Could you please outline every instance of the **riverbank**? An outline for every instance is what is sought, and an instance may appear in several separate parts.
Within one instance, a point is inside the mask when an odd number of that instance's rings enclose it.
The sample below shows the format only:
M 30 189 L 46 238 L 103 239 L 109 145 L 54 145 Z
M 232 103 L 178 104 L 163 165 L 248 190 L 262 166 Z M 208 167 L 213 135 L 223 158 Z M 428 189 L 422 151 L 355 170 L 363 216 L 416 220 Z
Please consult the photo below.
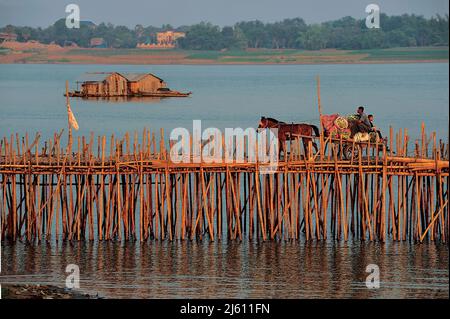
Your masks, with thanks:
M 1 284 L 1 298 L 4 299 L 97 299 L 100 297 L 97 295 L 93 296 L 86 293 L 81 292 L 77 290 L 70 290 L 62 288 L 56 286 L 44 285 L 9 285 Z
M 449 62 L 449 52 L 448 47 L 393 48 L 389 49 L 359 50 L 322 50 L 316 51 L 294 50 L 274 50 L 262 49 L 239 51 L 195 51 L 175 49 L 171 50 L 133 49 L 110 49 L 60 48 L 56 50 L 51 48 L 39 49 L 34 48 L 22 50 L 0 47 L 0 64 L 28 63 L 33 64 L 149 64 L 153 65 L 172 64 L 188 65 L 257 64 L 359 64 L 408 63 Z

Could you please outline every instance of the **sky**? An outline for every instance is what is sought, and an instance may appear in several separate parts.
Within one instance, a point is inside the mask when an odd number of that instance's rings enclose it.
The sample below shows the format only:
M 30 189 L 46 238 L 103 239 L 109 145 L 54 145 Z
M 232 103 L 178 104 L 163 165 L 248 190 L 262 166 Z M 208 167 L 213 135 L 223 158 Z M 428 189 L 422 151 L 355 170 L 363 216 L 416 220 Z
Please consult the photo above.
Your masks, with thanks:
M 379 5 L 381 12 L 390 15 L 399 15 L 404 13 L 417 14 L 429 17 L 437 14 L 444 15 L 449 13 L 449 0 L 125 0 L 0 0 L 0 27 L 8 24 L 37 27 L 46 27 L 52 24 L 58 19 L 66 16 L 65 9 L 66 5 L 72 3 L 79 5 L 82 20 L 88 20 L 96 23 L 105 22 L 132 27 L 137 24 L 159 26 L 163 24 L 169 24 L 173 26 L 188 25 L 204 21 L 222 26 L 231 25 L 239 21 L 247 21 L 259 19 L 264 22 L 273 22 L 288 18 L 302 17 L 307 23 L 317 23 L 337 19 L 346 16 L 361 18 L 366 16 L 365 9 L 368 4 L 374 3 Z

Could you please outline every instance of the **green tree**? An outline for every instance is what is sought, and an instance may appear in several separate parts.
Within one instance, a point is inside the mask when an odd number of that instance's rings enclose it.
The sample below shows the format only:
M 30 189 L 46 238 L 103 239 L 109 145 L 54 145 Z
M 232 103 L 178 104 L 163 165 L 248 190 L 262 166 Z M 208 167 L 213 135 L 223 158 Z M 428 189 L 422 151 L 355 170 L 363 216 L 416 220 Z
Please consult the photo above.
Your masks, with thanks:
M 174 30 L 188 33 L 185 39 L 179 39 L 179 44 L 183 49 L 216 50 L 227 48 L 271 48 L 280 49 L 301 48 L 313 50 L 326 48 L 347 49 L 382 48 L 388 47 L 409 46 L 448 45 L 449 31 L 449 18 L 448 14 L 444 16 L 437 15 L 428 19 L 422 16 L 405 14 L 397 16 L 389 16 L 383 13 L 380 17 L 381 29 L 368 29 L 365 25 L 365 19 L 356 19 L 349 16 L 336 20 L 314 25 L 307 25 L 301 18 L 287 19 L 280 21 L 266 24 L 258 20 L 237 22 L 233 27 L 227 26 L 222 28 L 205 22 L 190 26 L 180 26 Z M 8 25 L 0 29 L 3 32 L 16 33 L 18 41 L 36 40 L 47 44 L 53 42 L 63 45 L 68 41 L 72 41 L 83 47 L 88 47 L 92 38 L 99 37 L 104 38 L 108 45 L 117 48 L 130 48 L 135 46 L 137 42 L 156 42 L 156 32 L 175 29 L 172 25 L 166 24 L 159 27 L 138 25 L 131 29 L 123 26 L 101 23 L 97 26 L 88 21 L 82 21 L 79 29 L 68 29 L 65 25 L 65 19 L 59 19 L 52 25 L 46 28 L 36 28 Z
M 268 47 L 268 43 L 270 43 L 269 39 L 269 35 L 265 27 L 264 23 L 258 20 L 253 21 L 245 22 L 239 22 L 234 26 L 241 30 L 245 36 L 248 42 L 248 47 L 253 48 Z
M 210 23 L 201 22 L 201 23 L 191 26 L 187 32 L 185 37 L 178 40 L 178 43 L 181 48 L 199 50 L 218 50 L 223 48 L 222 35 L 218 26 L 213 25 Z
M 300 47 L 304 49 L 311 50 L 318 50 L 326 48 L 327 40 L 326 28 L 320 25 L 316 24 L 310 26 L 305 32 L 301 32 L 298 37 L 298 42 Z

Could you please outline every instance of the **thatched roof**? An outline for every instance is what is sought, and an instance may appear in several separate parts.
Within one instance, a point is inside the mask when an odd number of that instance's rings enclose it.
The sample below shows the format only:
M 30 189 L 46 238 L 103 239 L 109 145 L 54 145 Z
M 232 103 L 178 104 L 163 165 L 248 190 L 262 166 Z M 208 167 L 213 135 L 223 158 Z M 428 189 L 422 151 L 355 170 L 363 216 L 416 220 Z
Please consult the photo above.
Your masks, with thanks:
M 102 82 L 107 79 L 106 78 L 115 73 L 116 73 L 122 76 L 124 76 L 116 72 L 93 72 L 91 73 L 86 73 L 82 75 L 82 76 L 78 78 L 77 82 Z

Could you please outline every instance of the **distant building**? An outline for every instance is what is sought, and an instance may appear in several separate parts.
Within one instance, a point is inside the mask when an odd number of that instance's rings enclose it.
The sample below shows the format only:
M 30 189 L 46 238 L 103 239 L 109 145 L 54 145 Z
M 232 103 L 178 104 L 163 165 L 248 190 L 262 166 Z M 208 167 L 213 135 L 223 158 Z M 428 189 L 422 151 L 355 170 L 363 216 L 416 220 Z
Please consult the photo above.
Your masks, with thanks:
M 170 31 L 167 31 L 163 32 L 159 32 L 156 34 L 157 44 L 151 43 L 152 44 L 139 43 L 136 48 L 165 49 L 176 48 L 176 41 L 180 38 L 185 37 L 185 33 L 183 32 Z
M 10 41 L 16 41 L 17 39 L 17 34 L 13 33 L 0 33 L 0 43 Z
M 90 47 L 95 48 L 106 48 L 107 46 L 106 41 L 102 38 L 92 38 L 90 41 Z
M 176 42 L 176 40 L 180 38 L 185 37 L 185 33 L 183 32 L 168 31 L 164 32 L 158 32 L 157 35 L 157 43 L 160 45 L 175 46 Z

